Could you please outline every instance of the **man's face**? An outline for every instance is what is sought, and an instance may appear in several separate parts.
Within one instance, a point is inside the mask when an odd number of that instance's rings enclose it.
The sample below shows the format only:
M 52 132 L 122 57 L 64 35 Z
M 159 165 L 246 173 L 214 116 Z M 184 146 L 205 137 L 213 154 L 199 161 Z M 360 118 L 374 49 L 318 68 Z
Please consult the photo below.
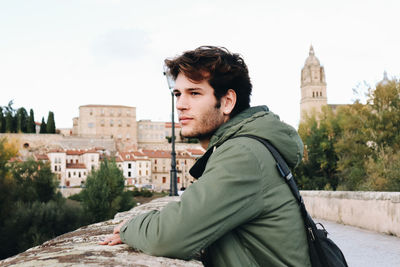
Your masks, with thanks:
M 214 89 L 210 86 L 208 82 L 204 80 L 200 82 L 195 83 L 187 78 L 186 76 L 181 73 L 176 78 L 174 93 L 176 97 L 176 106 L 178 111 L 180 124 L 181 124 L 181 134 L 185 137 L 198 138 L 201 140 L 208 140 L 219 126 L 228 120 L 227 116 L 225 116 L 219 107 L 217 109 L 217 101 L 214 95 Z

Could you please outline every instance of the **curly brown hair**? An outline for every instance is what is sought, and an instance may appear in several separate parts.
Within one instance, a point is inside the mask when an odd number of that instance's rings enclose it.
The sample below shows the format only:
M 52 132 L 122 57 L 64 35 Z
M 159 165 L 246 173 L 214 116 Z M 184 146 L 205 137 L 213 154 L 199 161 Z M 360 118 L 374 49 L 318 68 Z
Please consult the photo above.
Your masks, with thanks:
M 244 110 L 250 107 L 250 98 L 252 87 L 247 67 L 242 57 L 238 54 L 232 53 L 223 47 L 209 46 L 201 46 L 193 50 L 184 52 L 183 54 L 175 58 L 165 60 L 165 65 L 167 66 L 169 73 L 175 80 L 180 72 L 192 81 L 199 82 L 205 80 L 213 87 L 217 103 L 220 103 L 221 97 L 225 95 L 230 88 L 236 92 L 237 98 L 235 106 L 230 115 L 232 117 Z

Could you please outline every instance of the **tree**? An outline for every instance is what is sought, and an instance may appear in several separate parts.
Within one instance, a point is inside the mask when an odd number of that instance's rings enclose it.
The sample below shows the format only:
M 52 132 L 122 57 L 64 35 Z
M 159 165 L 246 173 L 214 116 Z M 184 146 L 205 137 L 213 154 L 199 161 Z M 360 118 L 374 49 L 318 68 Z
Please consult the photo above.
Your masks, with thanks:
M 27 131 L 28 119 L 28 115 L 24 107 L 17 109 L 16 118 L 16 122 L 17 120 L 16 127 L 16 132 L 18 133 L 23 132 L 21 133 L 26 133 Z
M 338 185 L 338 177 L 336 168 L 338 158 L 334 148 L 337 137 L 341 135 L 341 130 L 333 111 L 325 106 L 320 114 L 313 114 L 305 119 L 306 120 L 299 125 L 299 133 L 305 145 L 305 155 L 304 159 L 294 171 L 300 188 L 305 189 L 312 190 L 331 189 L 335 190 Z
M 4 116 L 2 107 L 0 107 L 0 133 L 4 133 L 5 131 L 5 118 Z
M 15 185 L 12 175 L 10 167 L 8 163 L 10 159 L 16 156 L 18 152 L 16 144 L 7 140 L 6 138 L 1 138 L 0 141 L 0 227 L 3 218 L 6 217 L 10 210 L 9 208 L 13 201 L 12 197 L 9 192 L 12 192 Z
M 30 111 L 30 113 L 28 118 L 27 129 L 27 133 L 35 133 L 36 131 L 36 126 L 34 118 L 34 112 L 31 108 Z
M 14 119 L 11 112 L 7 112 L 6 114 L 5 123 L 5 132 L 7 133 L 11 133 L 15 132 L 14 123 Z
M 119 211 L 126 206 L 126 201 L 131 201 L 124 197 L 124 177 L 122 171 L 117 166 L 115 162 L 106 159 L 100 164 L 100 168 L 91 172 L 87 178 L 86 183 L 86 188 L 83 189 L 82 194 L 83 206 L 85 211 L 90 217 L 92 222 L 96 222 L 112 218 Z
M 82 208 L 78 205 L 73 205 L 70 201 L 66 201 L 57 190 L 57 181 L 54 174 L 50 171 L 50 164 L 42 162 L 37 162 L 31 159 L 25 162 L 8 162 L 12 157 L 16 155 L 16 145 L 3 139 L 0 142 L 0 259 L 6 258 L 23 251 L 33 246 L 38 245 L 47 240 L 86 224 L 87 221 Z
M 50 111 L 48 115 L 46 130 L 47 133 L 52 133 L 52 134 L 56 133 L 56 130 L 54 117 L 54 113 Z
M 13 164 L 12 173 L 15 181 L 18 186 L 18 190 L 17 194 L 21 197 L 18 198 L 24 202 L 32 202 L 36 200 L 42 202 L 46 202 L 60 198 L 60 193 L 57 193 L 56 191 L 58 184 L 55 174 L 51 172 L 50 164 L 39 161 L 35 161 L 32 159 L 22 162 L 17 162 Z
M 42 119 L 40 127 L 40 133 L 42 134 L 47 133 L 47 126 L 45 122 L 44 117 L 42 117 Z

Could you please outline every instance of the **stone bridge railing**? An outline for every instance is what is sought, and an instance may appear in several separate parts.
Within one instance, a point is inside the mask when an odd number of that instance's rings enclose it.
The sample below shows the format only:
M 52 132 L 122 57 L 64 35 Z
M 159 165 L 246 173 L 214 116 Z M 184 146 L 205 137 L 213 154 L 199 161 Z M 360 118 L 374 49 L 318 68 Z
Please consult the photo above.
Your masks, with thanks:
M 60 236 L 41 245 L 30 249 L 13 257 L 0 261 L 0 266 L 135 266 L 139 267 L 189 266 L 203 266 L 201 262 L 193 260 L 189 261 L 149 256 L 136 251 L 124 244 L 115 246 L 103 246 L 96 244 L 111 233 L 114 227 L 126 218 L 155 209 L 160 209 L 170 201 L 178 201 L 179 197 L 165 197 L 137 207 L 127 212 L 117 214 L 113 220 L 90 225 Z M 359 227 L 378 232 L 400 236 L 400 192 L 354 192 L 310 191 L 301 191 L 308 210 L 313 217 Z
M 354 226 L 381 233 L 393 235 L 400 237 L 400 192 L 360 192 L 338 191 L 301 191 L 305 203 L 308 210 L 312 217 L 323 219 Z
M 13 257 L 0 261 L 0 266 L 60 266 L 124 266 L 147 267 L 163 267 L 167 266 L 182 267 L 194 267 L 203 266 L 201 262 L 193 260 L 189 261 L 150 256 L 136 251 L 126 245 L 106 246 L 98 245 L 98 242 L 102 240 L 113 231 L 113 228 L 125 219 L 150 210 L 160 209 L 170 201 L 178 201 L 179 197 L 164 197 L 139 206 L 127 212 L 117 214 L 113 220 L 111 220 L 86 226 L 48 241 L 39 246 L 30 249 Z

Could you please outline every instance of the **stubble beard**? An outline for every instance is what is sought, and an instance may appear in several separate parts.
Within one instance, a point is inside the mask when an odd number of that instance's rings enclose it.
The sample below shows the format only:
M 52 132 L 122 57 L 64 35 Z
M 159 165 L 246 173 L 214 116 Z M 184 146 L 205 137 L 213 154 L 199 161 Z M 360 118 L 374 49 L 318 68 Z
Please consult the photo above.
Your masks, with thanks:
M 184 138 L 196 138 L 200 141 L 209 140 L 215 132 L 224 122 L 224 120 L 219 111 L 220 105 L 216 104 L 213 108 L 202 114 L 202 115 L 197 121 L 195 126 L 188 133 L 184 133 L 182 129 L 181 133 Z

